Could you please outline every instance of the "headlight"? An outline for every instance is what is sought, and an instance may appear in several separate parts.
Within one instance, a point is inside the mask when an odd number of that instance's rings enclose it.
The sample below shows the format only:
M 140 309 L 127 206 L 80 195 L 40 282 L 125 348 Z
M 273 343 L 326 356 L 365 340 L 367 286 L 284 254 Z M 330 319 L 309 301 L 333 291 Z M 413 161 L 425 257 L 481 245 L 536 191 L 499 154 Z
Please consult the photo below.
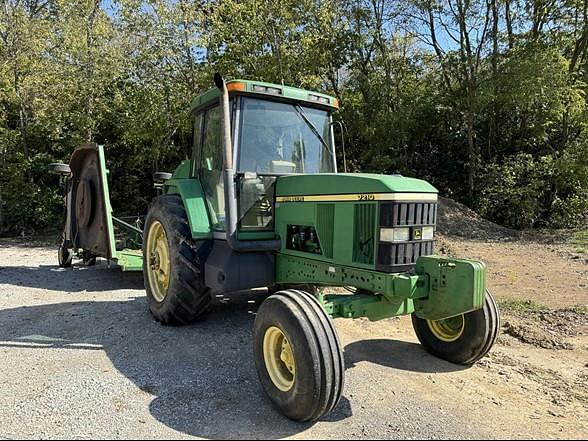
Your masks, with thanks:
M 434 227 L 430 226 L 426 227 L 423 227 L 422 230 L 422 240 L 432 240 L 434 237 Z
M 433 240 L 434 236 L 434 226 L 428 226 L 420 228 L 420 237 L 411 237 L 411 227 L 387 228 L 380 228 L 380 240 L 384 242 L 405 242 L 413 240 Z
M 406 227 L 407 228 L 380 228 L 380 240 L 386 242 L 391 242 L 410 241 L 410 228 Z

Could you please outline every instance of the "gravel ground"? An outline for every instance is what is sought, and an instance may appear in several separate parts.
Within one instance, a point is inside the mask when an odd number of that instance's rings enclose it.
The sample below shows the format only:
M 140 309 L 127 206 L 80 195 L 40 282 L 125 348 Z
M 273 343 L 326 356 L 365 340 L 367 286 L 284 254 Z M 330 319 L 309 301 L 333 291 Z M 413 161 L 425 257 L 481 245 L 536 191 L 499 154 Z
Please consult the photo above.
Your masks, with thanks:
M 273 410 L 260 389 L 253 362 L 251 335 L 254 312 L 266 294 L 260 290 L 221 298 L 206 320 L 187 327 L 162 327 L 147 312 L 141 273 L 124 273 L 102 261 L 94 267 L 57 268 L 54 248 L 0 245 L 0 439 L 25 438 L 223 438 L 377 438 L 400 439 L 431 438 L 490 438 L 503 435 L 495 428 L 506 425 L 509 435 L 527 437 L 530 429 L 512 419 L 512 409 L 504 409 L 503 419 L 490 426 L 484 419 L 488 408 L 496 408 L 494 396 L 477 396 L 475 405 L 466 398 L 461 403 L 451 391 L 461 388 L 462 393 L 478 393 L 477 378 L 488 376 L 488 366 L 463 369 L 425 354 L 410 331 L 407 319 L 392 319 L 372 324 L 366 321 L 335 321 L 343 343 L 347 370 L 344 397 L 334 412 L 315 424 L 292 423 Z

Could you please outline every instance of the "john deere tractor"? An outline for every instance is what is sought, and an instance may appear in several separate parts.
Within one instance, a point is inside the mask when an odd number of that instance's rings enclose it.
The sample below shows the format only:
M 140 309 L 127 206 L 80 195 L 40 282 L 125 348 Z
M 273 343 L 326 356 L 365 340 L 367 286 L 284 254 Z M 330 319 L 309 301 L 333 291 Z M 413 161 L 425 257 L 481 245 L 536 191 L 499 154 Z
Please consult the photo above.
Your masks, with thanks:
M 278 410 L 295 421 L 315 420 L 335 408 L 341 396 L 344 382 L 344 357 L 333 319 L 366 317 L 372 321 L 410 313 L 417 338 L 430 353 L 456 364 L 472 364 L 489 353 L 499 330 L 499 310 L 485 286 L 485 266 L 482 262 L 433 256 L 437 213 L 437 190 L 425 181 L 401 176 L 337 172 L 332 114 L 338 107 L 337 99 L 320 93 L 256 81 L 225 81 L 217 73 L 214 87 L 193 100 L 194 141 L 191 159 L 183 161 L 172 174 L 158 173 L 160 193 L 150 206 L 143 223 L 142 237 L 136 239 L 138 227 L 112 217 L 101 146 L 84 146 L 74 153 L 68 174 L 69 212 L 60 254 L 73 248 L 86 257 L 98 255 L 119 261 L 123 269 L 143 269 L 149 309 L 161 324 L 182 326 L 206 314 L 215 294 L 268 286 L 271 295 L 258 307 L 253 333 L 254 358 L 262 388 Z M 125 242 L 121 228 L 136 237 Z M 142 251 L 132 245 L 141 241 Z

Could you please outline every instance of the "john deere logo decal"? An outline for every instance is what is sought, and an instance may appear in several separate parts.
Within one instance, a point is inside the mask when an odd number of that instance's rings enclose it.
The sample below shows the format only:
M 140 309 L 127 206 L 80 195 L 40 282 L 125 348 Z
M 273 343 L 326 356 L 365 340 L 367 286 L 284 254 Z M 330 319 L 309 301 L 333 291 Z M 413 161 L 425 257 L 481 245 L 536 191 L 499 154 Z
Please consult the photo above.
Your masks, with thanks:
M 413 240 L 421 240 L 422 236 L 422 228 L 413 228 L 413 232 L 412 236 Z

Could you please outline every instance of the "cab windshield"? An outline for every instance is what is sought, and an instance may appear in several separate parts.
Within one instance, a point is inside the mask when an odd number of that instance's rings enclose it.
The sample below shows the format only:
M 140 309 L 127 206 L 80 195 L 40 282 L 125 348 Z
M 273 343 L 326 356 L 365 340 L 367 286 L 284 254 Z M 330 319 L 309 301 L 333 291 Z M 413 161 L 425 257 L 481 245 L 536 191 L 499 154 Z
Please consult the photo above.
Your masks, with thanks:
M 335 162 L 330 133 L 330 117 L 327 111 L 299 105 L 244 97 L 241 104 L 241 123 L 239 137 L 239 149 L 238 170 L 242 172 L 251 172 L 275 174 L 306 173 L 304 174 L 330 173 L 335 171 Z

